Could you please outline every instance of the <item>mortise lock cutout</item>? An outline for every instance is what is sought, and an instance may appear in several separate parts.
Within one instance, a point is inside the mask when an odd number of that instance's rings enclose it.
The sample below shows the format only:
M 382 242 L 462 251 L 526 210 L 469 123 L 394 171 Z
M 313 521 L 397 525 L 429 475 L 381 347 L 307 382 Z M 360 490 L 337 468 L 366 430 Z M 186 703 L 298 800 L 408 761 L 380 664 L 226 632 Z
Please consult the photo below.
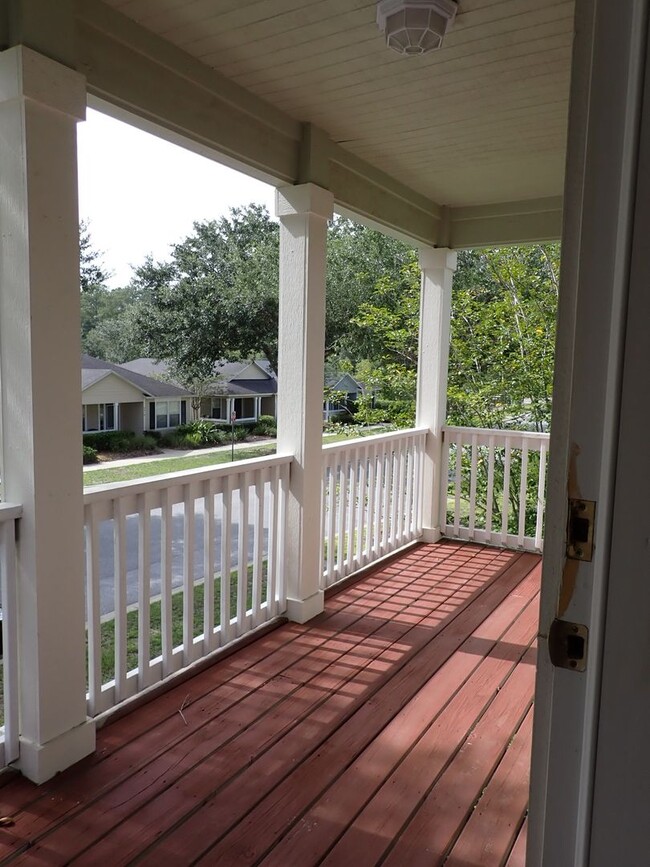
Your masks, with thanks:
M 570 499 L 567 536 L 567 558 L 591 562 L 593 554 L 593 542 L 595 515 L 595 502 L 581 499 Z
M 584 625 L 556 619 L 552 623 L 549 633 L 549 655 L 554 666 L 565 668 L 576 671 L 582 671 L 586 670 L 588 640 L 588 628 Z

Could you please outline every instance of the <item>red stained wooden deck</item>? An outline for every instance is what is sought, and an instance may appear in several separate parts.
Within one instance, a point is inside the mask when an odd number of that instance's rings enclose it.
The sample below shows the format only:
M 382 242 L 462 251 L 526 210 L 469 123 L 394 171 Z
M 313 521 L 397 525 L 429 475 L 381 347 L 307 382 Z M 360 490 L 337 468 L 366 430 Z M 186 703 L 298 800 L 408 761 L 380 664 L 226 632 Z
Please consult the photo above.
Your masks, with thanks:
M 429 865 L 524 865 L 540 560 L 537 556 L 444 541 L 435 545 L 420 545 L 328 598 L 325 613 L 307 625 L 286 624 L 99 731 L 97 753 L 39 788 L 17 776 L 0 787 L 0 812 L 16 821 L 12 827 L 0 827 L 0 863 L 44 865 L 80 864 L 93 865 L 296 865 Z

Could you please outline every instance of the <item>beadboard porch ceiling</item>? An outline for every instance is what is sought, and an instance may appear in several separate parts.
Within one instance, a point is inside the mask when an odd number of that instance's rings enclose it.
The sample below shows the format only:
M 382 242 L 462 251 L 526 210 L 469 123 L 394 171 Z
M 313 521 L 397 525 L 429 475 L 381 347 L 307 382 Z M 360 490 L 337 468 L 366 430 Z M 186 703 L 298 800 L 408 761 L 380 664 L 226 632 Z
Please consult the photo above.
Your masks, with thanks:
M 458 207 L 562 195 L 574 0 L 540 3 L 536 0 L 460 0 L 457 17 L 440 50 L 423 57 L 403 58 L 387 49 L 376 25 L 376 4 L 371 0 L 106 0 L 107 5 L 267 102 L 296 121 L 316 124 L 345 149 L 441 206 Z

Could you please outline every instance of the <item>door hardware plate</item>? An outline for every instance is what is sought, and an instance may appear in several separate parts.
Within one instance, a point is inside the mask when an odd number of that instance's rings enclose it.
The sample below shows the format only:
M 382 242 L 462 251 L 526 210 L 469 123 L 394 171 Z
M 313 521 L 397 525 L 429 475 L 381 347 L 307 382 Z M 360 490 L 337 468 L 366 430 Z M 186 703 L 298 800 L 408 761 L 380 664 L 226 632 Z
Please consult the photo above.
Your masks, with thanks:
M 588 629 L 585 625 L 556 619 L 552 623 L 549 633 L 549 652 L 551 660 L 554 666 L 580 672 L 585 671 L 587 663 L 588 641 Z
M 582 499 L 569 499 L 569 506 L 567 541 L 567 558 L 591 562 L 593 554 L 593 544 L 596 502 Z

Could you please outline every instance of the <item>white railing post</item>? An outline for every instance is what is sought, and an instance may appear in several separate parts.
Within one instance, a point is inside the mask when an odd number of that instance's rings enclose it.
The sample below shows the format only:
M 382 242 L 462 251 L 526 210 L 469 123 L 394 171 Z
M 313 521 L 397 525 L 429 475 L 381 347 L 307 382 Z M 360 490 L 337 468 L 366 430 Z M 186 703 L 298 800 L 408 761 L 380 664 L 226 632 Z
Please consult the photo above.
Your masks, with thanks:
M 138 480 L 90 487 L 84 491 L 86 538 L 89 696 L 88 713 L 94 717 L 137 695 L 275 618 L 285 610 L 283 555 L 287 485 L 291 458 L 274 455 Z M 158 620 L 162 627 L 159 641 L 152 626 Z M 112 561 L 112 573 L 99 572 Z M 0 503 L 0 531 L 3 507 Z
M 94 724 L 86 718 L 85 627 L 83 566 L 83 512 L 81 464 L 79 232 L 77 194 L 76 123 L 85 116 L 86 94 L 84 78 L 75 71 L 21 45 L 0 53 L 0 272 L 0 367 L 2 379 L 2 478 L 5 498 L 23 504 L 17 559 L 19 595 L 20 723 L 20 770 L 31 779 L 40 783 L 92 751 L 95 745 Z
M 450 449 L 455 461 L 454 477 L 451 481 L 453 519 L 447 523 L 447 495 L 449 484 L 441 485 L 441 528 L 444 536 L 519 549 L 542 552 L 546 469 L 549 434 L 526 431 L 498 430 L 444 426 L 443 471 L 447 479 Z M 538 454 L 539 465 L 536 479 L 528 472 L 532 454 Z M 518 490 L 519 504 L 515 515 L 511 498 L 511 482 L 513 490 Z M 535 532 L 531 534 L 533 511 L 527 508 L 535 502 Z M 511 520 L 516 518 L 516 532 L 511 531 Z
M 332 216 L 333 198 L 331 193 L 313 184 L 280 188 L 277 193 L 277 214 L 280 220 L 280 290 L 278 400 L 278 453 L 293 455 L 290 480 L 284 570 L 287 583 L 287 614 L 293 620 L 304 622 L 323 610 L 324 596 L 320 585 L 321 563 L 321 507 L 323 367 L 324 361 L 326 245 L 327 221 Z
M 452 281 L 457 262 L 457 254 L 446 248 L 426 248 L 420 250 L 420 266 L 422 271 L 416 417 L 416 428 L 428 428 L 424 458 L 422 485 L 421 489 L 423 538 L 427 541 L 437 541 L 441 536 L 441 490 L 445 480 L 440 479 L 442 460 L 442 430 L 446 417 L 447 379 L 449 353 Z
M 412 429 L 382 434 L 323 447 L 321 547 L 322 557 L 322 587 L 328 587 L 383 556 L 397 550 L 421 535 L 419 504 L 420 469 L 427 430 Z

